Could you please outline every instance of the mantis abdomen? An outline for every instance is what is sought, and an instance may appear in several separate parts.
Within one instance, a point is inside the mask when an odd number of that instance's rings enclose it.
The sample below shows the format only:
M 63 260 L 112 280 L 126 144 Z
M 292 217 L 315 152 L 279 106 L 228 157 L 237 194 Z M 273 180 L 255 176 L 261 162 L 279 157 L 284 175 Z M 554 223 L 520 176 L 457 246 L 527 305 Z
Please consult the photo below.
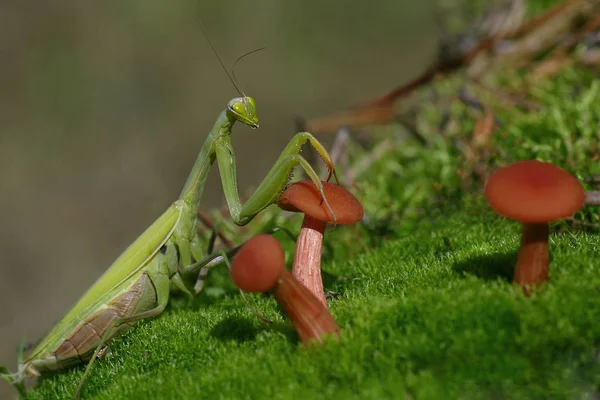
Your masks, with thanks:
M 86 317 L 73 329 L 72 333 L 57 344 L 54 349 L 50 349 L 45 355 L 41 355 L 31 361 L 32 366 L 40 372 L 59 370 L 89 360 L 99 343 L 107 341 L 119 333 L 130 327 L 133 323 L 126 323 L 116 326 L 115 324 L 120 321 L 157 307 L 157 296 L 156 289 L 148 275 L 143 273 L 127 287 L 124 292 Z

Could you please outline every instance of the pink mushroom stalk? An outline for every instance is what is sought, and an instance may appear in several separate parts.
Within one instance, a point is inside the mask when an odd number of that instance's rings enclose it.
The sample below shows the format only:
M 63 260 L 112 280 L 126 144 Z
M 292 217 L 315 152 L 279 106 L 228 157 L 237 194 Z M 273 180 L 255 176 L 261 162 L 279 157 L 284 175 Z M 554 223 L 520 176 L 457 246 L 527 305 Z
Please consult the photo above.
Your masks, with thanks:
M 327 223 L 344 224 L 352 224 L 363 218 L 364 210 L 359 201 L 349 192 L 340 186 L 326 182 L 322 182 L 324 195 L 334 214 L 335 218 L 326 206 L 317 187 L 313 181 L 305 180 L 293 184 L 281 194 L 278 204 L 284 210 L 304 213 L 304 220 L 298 237 L 292 270 L 294 276 L 316 296 L 326 308 L 327 304 L 324 292 L 321 274 L 321 259 L 323 238 Z
M 314 341 L 319 344 L 324 343 L 324 337 L 328 335 L 340 336 L 339 328 L 327 308 L 284 267 L 284 253 L 278 241 L 270 235 L 262 234 L 251 239 L 242 246 L 232 261 L 230 275 L 237 287 L 247 292 L 261 292 L 272 291 L 283 310 L 288 316 L 302 342 L 306 345 Z

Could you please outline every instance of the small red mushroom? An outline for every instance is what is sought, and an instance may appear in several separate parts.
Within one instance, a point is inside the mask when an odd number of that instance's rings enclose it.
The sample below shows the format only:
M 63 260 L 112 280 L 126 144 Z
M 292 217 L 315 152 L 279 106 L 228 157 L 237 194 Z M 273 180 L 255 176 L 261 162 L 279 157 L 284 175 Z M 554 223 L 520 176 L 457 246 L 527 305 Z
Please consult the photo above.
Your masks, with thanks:
M 284 253 L 278 241 L 270 235 L 262 234 L 247 241 L 239 250 L 233 259 L 231 266 L 230 273 L 232 280 L 237 287 L 246 292 L 261 292 L 272 291 L 276 299 L 290 319 L 302 342 L 307 345 L 313 340 L 322 345 L 324 336 L 331 334 L 339 336 L 339 329 L 335 321 L 327 309 L 308 289 L 295 279 L 289 271 L 284 268 Z
M 231 265 L 230 274 L 232 280 L 237 287 L 246 292 L 253 293 L 266 292 L 272 289 L 277 283 L 279 279 L 285 263 L 285 257 L 284 252 L 279 243 L 274 237 L 266 234 L 260 234 L 247 241 L 238 251 L 234 257 Z
M 297 242 L 292 271 L 295 277 L 313 293 L 327 307 L 321 275 L 321 265 L 322 243 L 324 233 L 327 223 L 346 224 L 352 224 L 362 219 L 364 212 L 362 205 L 352 194 L 340 186 L 326 182 L 322 182 L 324 195 L 335 216 L 333 217 L 314 182 L 310 180 L 305 180 L 293 184 L 284 191 L 280 196 L 278 204 L 284 210 L 296 212 L 303 212 L 305 215 Z
M 489 179 L 485 189 L 486 196 L 492 208 L 500 215 L 522 222 L 522 236 L 513 281 L 521 286 L 527 295 L 529 286 L 536 286 L 547 280 L 549 260 L 548 239 L 549 233 L 548 222 L 554 221 L 570 216 L 583 206 L 585 195 L 581 184 L 569 173 L 549 163 L 536 161 L 521 161 L 497 170 Z

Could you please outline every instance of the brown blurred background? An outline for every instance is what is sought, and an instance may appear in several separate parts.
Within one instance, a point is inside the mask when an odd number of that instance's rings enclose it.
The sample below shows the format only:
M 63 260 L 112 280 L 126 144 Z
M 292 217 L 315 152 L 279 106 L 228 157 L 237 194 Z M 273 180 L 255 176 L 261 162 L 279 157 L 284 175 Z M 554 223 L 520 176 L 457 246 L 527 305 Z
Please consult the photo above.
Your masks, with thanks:
M 294 132 L 294 116 L 310 117 L 336 111 L 382 93 L 417 75 L 435 56 L 438 33 L 430 1 L 327 2 L 319 0 L 287 1 L 174 1 L 33 2 L 0 2 L 0 356 L 0 363 L 15 369 L 17 344 L 24 335 L 31 341 L 38 340 L 57 322 L 112 261 L 177 197 L 201 145 L 216 118 L 236 92 L 210 50 L 196 23 L 199 17 L 227 66 L 243 53 L 265 45 L 267 49 L 242 61 L 236 73 L 243 90 L 257 100 L 261 129 L 254 131 L 238 125 L 234 130 L 234 146 L 237 150 L 240 189 L 257 186 Z M 213 172 L 203 199 L 204 208 L 222 204 L 221 184 Z M 0 399 L 10 392 L 8 385 L 0 384 Z

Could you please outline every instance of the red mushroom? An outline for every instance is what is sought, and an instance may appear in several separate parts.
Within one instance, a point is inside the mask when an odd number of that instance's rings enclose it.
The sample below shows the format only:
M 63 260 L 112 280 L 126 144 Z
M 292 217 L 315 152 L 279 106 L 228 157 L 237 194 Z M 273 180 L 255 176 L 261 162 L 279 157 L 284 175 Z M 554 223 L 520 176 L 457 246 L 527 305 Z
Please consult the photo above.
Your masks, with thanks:
M 585 197 L 582 185 L 569 173 L 549 163 L 534 161 L 521 161 L 502 168 L 495 172 L 489 179 L 485 189 L 486 196 L 492 208 L 500 215 L 522 222 L 522 236 L 513 281 L 519 284 L 527 295 L 529 286 L 536 286 L 547 280 L 549 259 L 548 240 L 549 231 L 547 223 L 570 216 L 583 206 Z
M 259 292 L 272 291 L 276 299 L 290 319 L 303 343 L 308 344 L 313 340 L 322 345 L 324 336 L 331 334 L 339 336 L 339 328 L 330 313 L 310 291 L 294 278 L 292 274 L 284 268 L 284 253 L 278 241 L 270 235 L 262 234 L 251 239 L 242 246 L 233 259 L 231 266 L 230 275 L 237 287 L 247 292 Z
M 313 293 L 327 307 L 321 275 L 321 260 L 323 235 L 328 222 L 333 222 L 337 224 L 352 224 L 362 219 L 364 212 L 362 205 L 352 194 L 340 186 L 326 182 L 322 182 L 324 195 L 335 216 L 335 221 L 315 184 L 309 180 L 305 180 L 293 184 L 282 193 L 278 202 L 280 208 L 289 211 L 305 213 L 303 222 L 297 242 L 292 271 L 295 277 Z
M 272 289 L 277 283 L 284 268 L 285 260 L 284 252 L 279 243 L 274 237 L 266 234 L 262 234 L 254 237 L 247 241 L 238 251 L 233 259 L 230 271 L 230 275 L 235 285 L 243 291 L 251 293 L 266 292 Z

